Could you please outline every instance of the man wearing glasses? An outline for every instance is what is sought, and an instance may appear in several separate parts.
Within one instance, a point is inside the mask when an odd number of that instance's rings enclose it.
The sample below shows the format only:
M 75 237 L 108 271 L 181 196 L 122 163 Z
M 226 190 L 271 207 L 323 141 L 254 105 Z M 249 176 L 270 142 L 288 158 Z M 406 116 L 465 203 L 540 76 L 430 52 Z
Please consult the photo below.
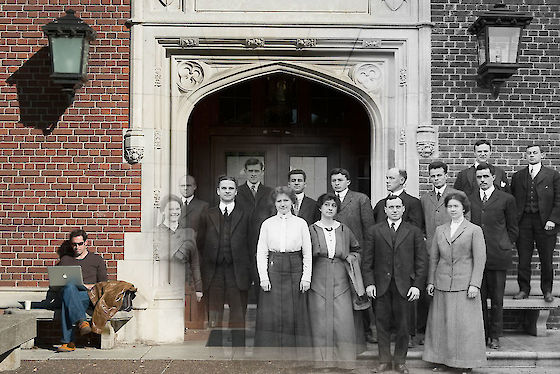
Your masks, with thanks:
M 76 350 L 73 340 L 74 327 L 77 326 L 81 336 L 91 332 L 90 324 L 86 320 L 86 311 L 90 304 L 88 290 L 92 288 L 95 283 L 108 280 L 107 271 L 103 258 L 99 255 L 88 251 L 87 247 L 88 243 L 87 238 L 87 233 L 83 230 L 79 229 L 71 232 L 69 239 L 71 245 L 73 249 L 73 255 L 63 255 L 57 266 L 80 266 L 82 270 L 82 274 L 84 285 L 76 285 L 72 283 L 68 283 L 61 291 L 62 307 L 61 319 L 62 335 L 62 344 L 58 349 L 59 352 L 68 352 Z

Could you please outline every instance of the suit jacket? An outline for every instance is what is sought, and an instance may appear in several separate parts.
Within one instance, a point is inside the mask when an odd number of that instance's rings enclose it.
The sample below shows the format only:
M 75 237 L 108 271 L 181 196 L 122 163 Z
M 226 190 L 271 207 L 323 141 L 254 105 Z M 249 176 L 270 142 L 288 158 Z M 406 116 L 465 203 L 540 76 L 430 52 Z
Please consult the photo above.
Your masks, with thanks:
M 472 223 L 465 219 L 451 238 L 450 233 L 450 222 L 437 227 L 430 251 L 429 260 L 428 284 L 434 284 L 435 288 L 442 291 L 460 291 L 467 290 L 470 284 L 480 289 L 486 260 L 486 249 L 483 231 L 480 227 Z
M 404 222 L 408 222 L 414 225 L 420 229 L 420 230 L 424 230 L 424 218 L 422 209 L 422 205 L 419 199 L 410 195 L 404 191 L 399 195 L 405 207 L 405 211 L 402 218 Z M 378 201 L 374 209 L 374 217 L 376 222 L 386 221 L 387 217 L 384 210 L 385 206 L 386 197 Z
M 512 263 L 512 252 L 519 233 L 518 227 L 516 203 L 513 196 L 505 192 L 496 189 L 484 205 L 481 200 L 479 190 L 475 191 L 469 198 L 471 205 L 471 222 L 481 227 L 483 231 L 486 245 L 486 264 L 485 268 L 491 270 L 508 270 Z
M 376 286 L 377 297 L 382 296 L 388 289 L 392 279 L 394 278 L 398 290 L 401 296 L 406 298 L 409 289 L 413 286 L 421 290 L 424 289 L 428 266 L 427 253 L 423 236 L 421 230 L 412 224 L 402 221 L 396 232 L 396 236 L 393 244 L 391 229 L 386 220 L 375 225 L 370 228 L 370 235 L 372 239 L 372 246 L 363 250 L 363 269 L 362 273 L 365 286 L 372 285 Z
M 426 245 L 427 249 L 431 248 L 431 244 L 434 236 L 436 227 L 451 221 L 451 218 L 444 203 L 445 197 L 450 194 L 459 191 L 447 185 L 439 201 L 434 190 L 432 190 L 422 195 L 420 199 L 424 216 L 425 227 Z
M 272 188 L 271 188 L 260 183 L 255 196 L 254 197 L 246 182 L 239 186 L 235 201 L 237 206 L 246 213 L 249 220 L 249 239 L 251 247 L 254 253 L 256 253 L 256 246 L 262 222 L 277 213 L 271 199 Z
M 306 220 L 308 226 L 314 223 L 320 219 L 320 212 L 316 201 L 306 196 L 305 195 L 299 208 L 298 216 Z
M 476 170 L 474 164 L 468 168 L 461 170 L 458 174 L 455 182 L 453 187 L 458 190 L 464 191 L 466 195 L 469 196 L 475 191 L 477 191 L 479 188 L 478 184 L 476 180 Z M 494 184 L 498 190 L 502 190 L 509 193 L 510 189 L 506 173 L 503 169 L 499 167 L 494 165 L 495 169 L 495 177 Z
M 363 193 L 348 190 L 343 202 L 342 202 L 340 210 L 335 217 L 335 219 L 349 227 L 355 236 L 359 243 L 361 248 L 367 248 L 370 244 L 370 240 L 367 236 L 368 228 L 374 225 L 375 221 L 373 217 L 373 212 L 370 199 Z
M 254 256 L 250 255 L 247 238 L 248 234 L 248 220 L 246 214 L 236 206 L 231 213 L 231 232 L 230 243 L 231 247 L 234 272 L 237 288 L 241 290 L 248 290 L 250 283 L 250 276 Z M 208 290 L 211 281 L 214 276 L 220 241 L 220 222 L 221 212 L 218 206 L 208 209 L 203 215 L 200 228 L 201 234 L 201 244 L 202 248 L 201 257 L 201 269 L 202 281 L 204 290 Z
M 536 190 L 538 201 L 539 214 L 541 219 L 542 227 L 549 221 L 556 223 L 556 228 L 549 233 L 556 235 L 560 227 L 560 175 L 556 170 L 542 166 L 536 177 Z M 517 215 L 519 221 L 522 218 L 524 211 L 526 200 L 528 182 L 530 178 L 528 167 L 525 167 L 514 174 L 512 178 L 512 193 L 515 198 L 517 206 Z
M 200 220 L 205 210 L 207 210 L 209 205 L 208 203 L 197 198 L 193 198 L 189 204 L 184 204 L 181 210 L 181 214 L 179 218 L 179 228 L 190 228 L 194 229 L 197 233 L 197 238 L 199 230 Z

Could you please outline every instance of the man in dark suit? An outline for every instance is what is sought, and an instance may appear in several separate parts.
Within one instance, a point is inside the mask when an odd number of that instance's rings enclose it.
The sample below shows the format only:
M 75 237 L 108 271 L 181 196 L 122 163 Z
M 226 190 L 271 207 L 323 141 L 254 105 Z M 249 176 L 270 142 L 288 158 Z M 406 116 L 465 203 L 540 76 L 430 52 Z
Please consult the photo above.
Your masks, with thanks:
M 434 188 L 421 196 L 420 200 L 424 217 L 425 227 L 426 247 L 429 253 L 435 232 L 437 226 L 450 222 L 451 218 L 445 206 L 444 200 L 447 195 L 458 192 L 453 188 L 447 185 L 448 173 L 448 165 L 441 161 L 434 161 L 428 165 L 429 180 Z M 420 296 L 417 307 L 417 332 L 419 335 L 418 343 L 423 345 L 423 335 L 425 331 L 429 309 L 432 297 L 428 295 L 424 289 L 420 289 Z
M 371 201 L 365 194 L 348 189 L 351 182 L 350 173 L 345 168 L 334 168 L 329 173 L 332 188 L 335 194 L 341 200 L 341 207 L 335 217 L 336 220 L 343 223 L 348 226 L 355 236 L 358 241 L 362 251 L 372 244 L 367 235 L 369 228 L 374 225 L 375 221 L 373 217 L 373 213 Z M 373 329 L 374 317 L 372 307 L 354 316 L 363 323 L 365 337 L 358 334 L 357 341 L 361 342 L 365 339 L 367 342 L 374 343 L 375 339 Z M 356 332 L 360 334 L 361 330 Z
M 539 145 L 531 145 L 526 148 L 526 156 L 529 166 L 518 171 L 512 176 L 512 192 L 517 204 L 517 215 L 519 222 L 519 238 L 517 244 L 519 258 L 518 275 L 519 293 L 513 297 L 519 299 L 527 298 L 530 292 L 531 266 L 531 258 L 534 250 L 535 242 L 538 251 L 541 267 L 541 288 L 545 301 L 552 302 L 553 268 L 552 269 L 553 253 L 560 224 L 560 174 L 553 169 L 543 166 L 541 162 L 543 154 Z
M 235 178 L 226 176 L 221 176 L 218 181 L 217 193 L 220 199 L 219 205 L 208 209 L 201 220 L 201 240 L 202 250 L 201 271 L 204 293 L 207 298 L 209 314 L 209 328 L 220 327 L 224 312 L 224 303 L 229 304 L 229 327 L 234 329 L 232 333 L 232 340 L 233 346 L 245 346 L 245 316 L 247 307 L 248 291 L 250 284 L 250 272 L 252 265 L 252 256 L 250 255 L 247 238 L 248 232 L 248 218 L 245 212 L 240 209 L 235 202 L 235 197 L 237 193 L 237 184 Z M 222 337 L 218 332 L 217 337 L 220 342 Z
M 293 207 L 294 214 L 306 220 L 307 224 L 310 225 L 320 219 L 320 212 L 317 206 L 317 202 L 305 195 L 304 191 L 306 187 L 306 173 L 300 169 L 294 169 L 289 172 L 288 177 L 289 181 L 288 186 L 295 191 L 297 200 Z
M 485 331 L 488 346 L 492 349 L 500 349 L 499 337 L 503 334 L 503 301 L 507 271 L 512 263 L 512 251 L 518 236 L 517 211 L 514 197 L 507 193 L 496 189 L 494 185 L 495 173 L 494 166 L 486 163 L 480 163 L 476 168 L 476 176 L 479 190 L 474 192 L 469 198 L 471 205 L 471 222 L 482 228 L 486 245 L 486 261 L 481 288 L 481 294 Z M 488 311 L 487 298 L 491 299 L 491 307 Z
M 409 373 L 405 363 L 408 349 L 410 302 L 418 299 L 421 289 L 425 287 L 425 282 L 427 274 L 427 253 L 423 236 L 421 230 L 415 226 L 403 220 L 405 207 L 400 197 L 392 196 L 385 200 L 385 213 L 388 218 L 371 227 L 369 235 L 372 239 L 372 245 L 364 251 L 363 260 L 363 278 L 367 293 L 369 297 L 376 299 L 376 324 L 377 328 L 380 364 L 375 372 L 381 372 L 391 370 L 391 362 L 395 363 L 393 368 L 400 373 Z M 395 331 L 395 350 L 393 359 L 390 349 L 392 325 Z
M 179 190 L 182 196 L 183 205 L 181 210 L 181 214 L 179 218 L 179 228 L 193 228 L 198 234 L 199 230 L 200 220 L 204 211 L 209 207 L 208 203 L 199 199 L 194 196 L 197 186 L 195 178 L 190 175 L 185 175 L 180 179 L 179 186 Z
M 258 159 L 254 158 L 249 158 L 244 165 L 244 169 L 247 179 L 246 183 L 239 186 L 235 201 L 238 207 L 245 212 L 249 220 L 249 236 L 248 238 L 252 255 L 254 258 L 256 255 L 256 247 L 261 225 L 264 220 L 275 214 L 275 208 L 271 200 L 272 188 L 264 185 L 261 181 L 264 175 L 264 163 Z M 251 291 L 252 299 L 258 295 L 258 287 L 259 283 L 256 267 L 251 269 L 252 281 L 256 290 Z
M 404 169 L 392 168 L 386 172 L 386 186 L 389 193 L 389 197 L 394 196 L 400 197 L 404 205 L 405 209 L 402 217 L 403 221 L 413 224 L 421 230 L 424 230 L 424 218 L 421 203 L 419 199 L 410 195 L 404 191 L 404 185 L 407 179 L 407 173 Z M 416 322 L 417 318 L 417 303 L 412 303 L 410 316 L 411 320 L 409 326 L 411 338 L 409 341 L 410 347 L 414 347 L 416 343 L 417 326 Z M 385 202 L 387 198 L 380 199 L 374 208 L 374 214 L 375 222 L 385 221 L 387 217 L 385 210 Z
M 404 185 L 407 179 L 407 173 L 404 169 L 392 168 L 386 172 L 386 186 L 390 196 L 400 196 L 405 208 L 402 219 L 406 222 L 410 223 L 422 230 L 424 229 L 424 219 L 422 210 L 422 206 L 419 199 L 410 195 L 404 191 Z M 384 221 L 387 217 L 385 210 L 385 202 L 386 198 L 379 200 L 374 208 L 374 216 L 375 222 L 379 222 Z
M 181 199 L 183 203 L 179 219 L 179 228 L 192 228 L 196 233 L 196 240 L 197 248 L 200 254 L 201 249 L 200 244 L 200 221 L 204 213 L 208 208 L 208 203 L 195 197 L 195 193 L 197 186 L 195 178 L 190 175 L 184 175 L 179 182 L 179 190 L 181 194 Z M 191 310 L 191 318 L 196 322 L 202 325 L 205 319 L 204 303 L 193 302 L 190 306 Z M 194 290 L 191 280 L 193 277 L 190 266 L 188 264 L 185 269 L 186 293 L 186 298 L 189 295 L 193 296 Z
M 457 176 L 454 186 L 455 189 L 463 191 L 468 197 L 474 192 L 478 190 L 478 185 L 476 180 L 475 171 L 476 166 L 480 163 L 489 163 L 488 160 L 491 154 L 491 146 L 489 140 L 478 140 L 474 146 L 474 150 L 475 160 L 474 165 L 460 171 Z M 502 168 L 495 166 L 495 179 L 494 183 L 498 189 L 506 192 L 510 192 L 507 176 L 505 172 Z

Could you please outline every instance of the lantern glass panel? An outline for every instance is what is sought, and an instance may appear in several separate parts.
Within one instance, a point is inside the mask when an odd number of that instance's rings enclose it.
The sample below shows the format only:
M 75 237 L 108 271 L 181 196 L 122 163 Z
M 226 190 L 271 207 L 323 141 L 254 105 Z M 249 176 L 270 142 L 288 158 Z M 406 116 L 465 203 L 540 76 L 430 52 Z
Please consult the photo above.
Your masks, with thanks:
M 479 65 L 486 63 L 486 33 L 482 31 L 477 35 L 477 49 L 478 55 Z
M 488 27 L 489 43 L 489 62 L 496 63 L 517 63 L 517 54 L 520 37 L 521 28 L 517 27 L 495 27 L 491 26 Z
M 51 37 L 51 45 L 53 57 L 53 71 L 56 73 L 68 73 L 81 75 L 82 61 L 83 37 L 66 37 L 62 36 L 60 37 Z

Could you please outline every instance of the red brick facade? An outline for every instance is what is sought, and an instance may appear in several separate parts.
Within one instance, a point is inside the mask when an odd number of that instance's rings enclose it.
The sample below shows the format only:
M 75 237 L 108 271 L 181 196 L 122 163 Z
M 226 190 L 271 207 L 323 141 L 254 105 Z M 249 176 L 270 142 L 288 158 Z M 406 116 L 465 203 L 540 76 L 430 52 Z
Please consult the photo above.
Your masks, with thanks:
M 124 24 L 130 13 L 130 0 L 62 0 L 54 3 L 48 0 L 14 0 L 0 3 L 0 286 L 46 286 L 46 266 L 53 265 L 57 258 L 56 250 L 71 229 L 82 227 L 90 233 L 90 247 L 106 259 L 110 277 L 116 277 L 116 261 L 123 258 L 124 232 L 140 230 L 140 166 L 131 166 L 123 161 L 122 141 L 123 129 L 128 128 L 129 112 L 129 60 L 130 34 Z M 52 84 L 48 78 L 50 65 L 47 41 L 40 27 L 65 14 L 67 8 L 72 9 L 97 32 L 97 39 L 92 43 L 89 56 L 89 81 L 77 91 L 75 101 L 69 105 L 58 87 Z
M 451 166 L 449 174 L 453 182 L 457 172 L 473 162 L 473 145 L 477 139 L 485 138 L 492 142 L 494 163 L 504 168 L 510 179 L 514 172 L 526 164 L 523 158 L 526 145 L 536 141 L 545 147 L 544 165 L 559 169 L 560 149 L 560 57 L 560 4 L 550 0 L 514 0 L 505 2 L 510 10 L 530 13 L 534 18 L 523 34 L 520 61 L 523 66 L 502 88 L 498 98 L 494 99 L 489 90 L 477 87 L 476 78 L 477 64 L 475 38 L 466 31 L 477 17 L 476 13 L 490 10 L 495 2 L 440 0 L 432 0 L 432 19 L 434 26 L 432 40 L 432 111 L 433 123 L 438 129 L 439 157 Z M 430 160 L 424 160 L 421 166 L 422 189 L 427 189 L 427 165 Z M 554 259 L 556 279 L 560 277 L 560 253 L 557 248 Z M 538 258 L 535 251 L 534 270 L 538 264 Z

